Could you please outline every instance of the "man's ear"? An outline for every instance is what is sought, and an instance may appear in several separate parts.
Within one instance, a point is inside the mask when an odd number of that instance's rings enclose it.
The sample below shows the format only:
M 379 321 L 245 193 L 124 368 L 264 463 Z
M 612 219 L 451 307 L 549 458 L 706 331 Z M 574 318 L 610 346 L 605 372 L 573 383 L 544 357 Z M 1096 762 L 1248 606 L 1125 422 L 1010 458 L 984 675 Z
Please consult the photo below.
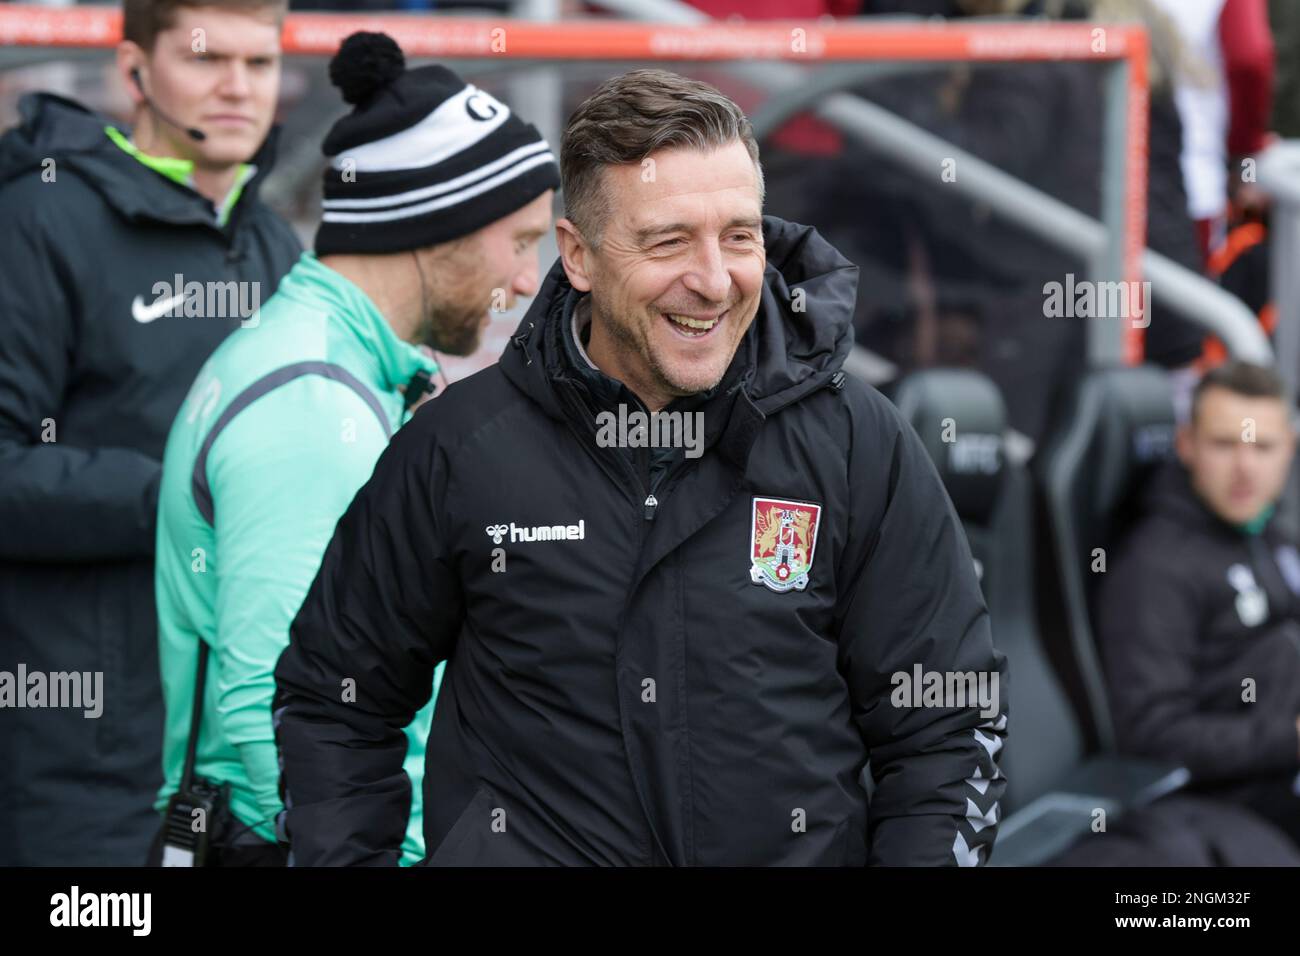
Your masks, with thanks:
M 574 224 L 568 218 L 559 218 L 556 223 L 556 240 L 565 272 L 573 288 L 580 292 L 589 292 L 591 288 L 590 262 L 591 252 L 584 238 Z
M 118 44 L 115 51 L 116 60 L 115 67 L 133 105 L 139 107 L 143 105 L 144 94 L 133 78 L 132 73 L 138 70 L 142 72 L 147 68 L 147 57 L 141 47 L 133 41 L 125 40 Z M 142 81 L 147 84 L 147 79 L 142 77 Z

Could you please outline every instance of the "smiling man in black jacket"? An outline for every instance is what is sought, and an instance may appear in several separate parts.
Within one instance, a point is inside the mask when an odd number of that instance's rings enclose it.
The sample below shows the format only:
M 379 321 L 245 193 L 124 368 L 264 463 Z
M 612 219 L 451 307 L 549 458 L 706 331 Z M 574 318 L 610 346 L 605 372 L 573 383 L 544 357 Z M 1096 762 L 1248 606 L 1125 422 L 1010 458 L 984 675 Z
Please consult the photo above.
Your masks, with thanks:
M 857 270 L 809 228 L 762 217 L 762 178 L 751 127 L 736 105 L 709 86 L 662 71 L 636 71 L 607 82 L 577 110 L 564 135 L 561 166 L 568 217 L 557 224 L 561 255 L 499 364 L 450 387 L 398 434 L 340 523 L 278 664 L 275 714 L 292 859 L 299 864 L 395 864 L 410 797 L 401 729 L 428 698 L 433 666 L 449 659 L 428 742 L 425 831 L 429 865 L 978 865 L 989 857 L 1005 782 L 996 763 L 1006 730 L 1003 672 L 960 523 L 919 440 L 887 401 L 840 370 L 849 349 Z
M 1271 370 L 1233 362 L 1207 373 L 1194 392 L 1191 421 L 1178 432 L 1179 459 L 1154 478 L 1146 497 L 1147 513 L 1125 542 L 1120 557 L 1106 574 L 1099 595 L 1099 634 L 1121 747 L 1136 754 L 1178 762 L 1190 770 L 1195 788 L 1259 812 L 1300 841 L 1300 639 L 1300 556 L 1295 543 L 1272 517 L 1295 451 L 1295 437 L 1282 383 Z
M 236 327 L 256 324 L 256 312 L 301 252 L 291 228 L 256 199 L 274 158 L 270 130 L 279 88 L 279 31 L 284 5 L 266 0 L 127 0 L 117 68 L 137 106 L 129 132 L 64 98 L 36 93 L 20 101 L 21 124 L 0 139 L 0 384 L 0 673 L 23 674 L 23 706 L 0 697 L 0 865 L 137 865 L 159 824 L 150 804 L 161 782 L 162 707 L 153 589 L 155 515 L 164 442 L 181 401 L 209 353 Z M 94 708 L 61 707 L 36 693 L 42 682 L 53 688 L 60 674 L 88 675 L 103 690 Z

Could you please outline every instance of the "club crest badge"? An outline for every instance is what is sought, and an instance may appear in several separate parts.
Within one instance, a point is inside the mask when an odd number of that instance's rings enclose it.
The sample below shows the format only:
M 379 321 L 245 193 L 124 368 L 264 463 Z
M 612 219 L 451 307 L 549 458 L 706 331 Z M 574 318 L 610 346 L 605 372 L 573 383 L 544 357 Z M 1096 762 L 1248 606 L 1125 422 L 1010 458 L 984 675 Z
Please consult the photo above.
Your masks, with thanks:
M 1245 627 L 1252 628 L 1263 622 L 1268 616 L 1269 611 L 1266 592 L 1258 585 L 1250 568 L 1242 564 L 1233 564 L 1227 570 L 1227 580 L 1238 593 L 1234 603 L 1240 620 Z
M 753 501 L 751 529 L 751 583 L 764 585 L 777 593 L 805 589 L 808 585 L 820 522 L 821 505 L 780 499 L 755 497 Z

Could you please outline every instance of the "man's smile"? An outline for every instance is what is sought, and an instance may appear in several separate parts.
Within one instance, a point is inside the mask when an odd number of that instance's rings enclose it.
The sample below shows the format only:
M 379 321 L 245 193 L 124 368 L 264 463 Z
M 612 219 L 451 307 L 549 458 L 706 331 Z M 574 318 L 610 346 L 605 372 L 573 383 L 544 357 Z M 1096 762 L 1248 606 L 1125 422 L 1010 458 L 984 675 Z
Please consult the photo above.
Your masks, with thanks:
M 724 322 L 731 310 L 727 310 L 721 313 L 710 315 L 694 315 L 682 313 L 661 312 L 661 314 L 675 334 L 683 338 L 696 341 L 709 338 Z

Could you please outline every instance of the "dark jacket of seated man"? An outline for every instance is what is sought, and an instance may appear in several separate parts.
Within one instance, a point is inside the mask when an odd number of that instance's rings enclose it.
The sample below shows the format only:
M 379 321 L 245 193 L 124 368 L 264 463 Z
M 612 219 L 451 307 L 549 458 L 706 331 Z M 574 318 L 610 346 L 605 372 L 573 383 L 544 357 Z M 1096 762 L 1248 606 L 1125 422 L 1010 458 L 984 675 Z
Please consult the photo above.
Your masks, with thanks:
M 1192 773 L 1193 787 L 1245 805 L 1274 821 L 1300 843 L 1300 799 L 1295 790 L 1300 761 L 1300 552 L 1272 517 L 1294 453 L 1295 440 L 1281 384 L 1271 371 L 1235 362 L 1209 372 L 1194 393 L 1192 421 L 1178 429 L 1178 459 L 1153 478 L 1147 493 L 1144 519 L 1131 532 L 1101 583 L 1098 606 L 1098 632 L 1120 748 L 1128 753 L 1179 762 Z

